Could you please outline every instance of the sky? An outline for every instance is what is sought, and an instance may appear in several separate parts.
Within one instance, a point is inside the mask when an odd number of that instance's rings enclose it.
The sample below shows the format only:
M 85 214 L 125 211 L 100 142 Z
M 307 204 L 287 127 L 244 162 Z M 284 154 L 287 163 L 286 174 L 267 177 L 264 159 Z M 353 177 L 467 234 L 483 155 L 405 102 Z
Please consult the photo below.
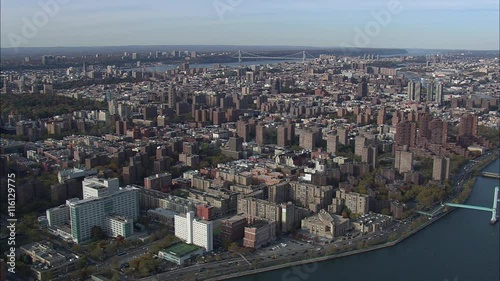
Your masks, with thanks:
M 152 0 L 146 1 L 128 0 L 1 0 L 1 47 L 104 46 L 147 45 L 286 45 L 293 46 L 403 48 L 499 50 L 499 0 L 493 0 L 272 0 Z

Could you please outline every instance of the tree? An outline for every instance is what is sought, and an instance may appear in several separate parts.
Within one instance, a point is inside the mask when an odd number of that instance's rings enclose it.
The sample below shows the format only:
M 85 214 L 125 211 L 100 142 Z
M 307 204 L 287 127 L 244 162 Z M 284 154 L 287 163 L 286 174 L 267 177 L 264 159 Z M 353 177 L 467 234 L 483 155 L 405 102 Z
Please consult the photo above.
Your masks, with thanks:
M 231 242 L 228 247 L 228 251 L 233 252 L 237 252 L 239 251 L 239 247 L 237 243 L 235 242 Z
M 102 240 L 104 238 L 104 234 L 102 228 L 99 226 L 96 225 L 92 227 L 91 234 L 92 240 L 97 241 Z
M 112 268 L 118 268 L 118 261 L 117 257 L 113 257 L 112 262 L 111 264 Z
M 223 249 L 227 250 L 231 244 L 231 241 L 228 239 L 223 238 L 221 242 L 222 246 Z
M 41 281 L 49 281 L 53 279 L 53 273 L 50 271 L 44 271 L 43 273 L 42 271 L 41 277 Z
M 381 211 L 382 214 L 385 215 L 391 215 L 391 213 L 390 209 L 387 208 L 383 208 Z
M 87 266 L 88 261 L 88 257 L 86 255 L 82 257 L 78 262 L 78 268 L 81 269 Z
M 94 258 L 100 260 L 102 260 L 104 257 L 104 252 L 102 248 L 101 247 L 97 247 L 89 254 Z

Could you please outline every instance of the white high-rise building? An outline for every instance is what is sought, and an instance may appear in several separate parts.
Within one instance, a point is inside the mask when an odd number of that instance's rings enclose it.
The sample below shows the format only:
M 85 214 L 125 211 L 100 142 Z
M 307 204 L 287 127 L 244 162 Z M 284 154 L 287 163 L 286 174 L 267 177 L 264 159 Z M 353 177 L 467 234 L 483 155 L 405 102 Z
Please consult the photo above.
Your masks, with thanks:
M 57 207 L 56 207 L 46 210 L 46 215 L 49 227 L 56 227 L 68 223 L 69 219 L 69 209 L 67 205 L 62 205 Z
M 109 187 L 105 187 L 97 188 L 98 197 L 90 196 L 88 198 L 81 200 L 77 198 L 67 200 L 66 205 L 46 210 L 49 226 L 57 229 L 57 227 L 70 224 L 72 240 L 77 243 L 85 242 L 92 239 L 92 227 L 99 226 L 108 237 L 115 237 L 120 235 L 126 238 L 133 235 L 133 224 L 139 215 L 139 189 L 135 187 L 131 186 L 120 188 L 115 191 L 112 183 Z M 114 191 L 104 197 L 101 190 Z M 107 182 L 114 182 L 114 179 Z M 93 190 L 89 186 L 88 190 Z
M 97 198 L 107 196 L 112 194 L 119 190 L 119 178 L 108 179 L 104 179 L 92 177 L 93 178 L 85 178 L 82 183 L 83 199 L 93 198 Z
M 183 240 L 187 243 L 196 245 L 205 248 L 206 251 L 213 251 L 213 227 L 212 222 L 202 220 L 198 220 L 194 218 L 194 212 L 190 211 L 185 215 L 181 214 L 174 217 L 175 231 L 175 236 Z
M 443 101 L 443 84 L 440 82 L 438 82 L 435 86 L 435 101 L 438 105 L 442 105 Z

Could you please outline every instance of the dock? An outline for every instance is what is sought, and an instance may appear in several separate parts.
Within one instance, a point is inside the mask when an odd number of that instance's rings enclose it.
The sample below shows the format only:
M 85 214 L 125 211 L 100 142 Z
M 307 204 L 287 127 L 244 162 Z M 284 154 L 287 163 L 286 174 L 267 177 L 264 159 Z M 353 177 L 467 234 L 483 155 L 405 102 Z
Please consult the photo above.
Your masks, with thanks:
M 486 172 L 482 172 L 482 176 L 485 177 L 500 179 L 500 173 Z

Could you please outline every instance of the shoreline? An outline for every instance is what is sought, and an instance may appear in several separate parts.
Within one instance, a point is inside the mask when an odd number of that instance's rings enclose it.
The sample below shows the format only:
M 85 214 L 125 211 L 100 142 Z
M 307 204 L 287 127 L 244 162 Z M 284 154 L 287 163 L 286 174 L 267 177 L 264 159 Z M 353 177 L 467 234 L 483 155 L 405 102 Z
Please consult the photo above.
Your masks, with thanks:
M 454 211 L 457 208 L 451 208 L 431 220 L 427 221 L 413 230 L 394 241 L 388 242 L 381 245 L 377 245 L 364 249 L 356 250 L 334 255 L 325 256 L 304 260 L 287 263 L 279 265 L 271 266 L 253 270 L 225 275 L 223 278 L 219 276 L 207 279 L 207 281 L 212 281 L 225 280 L 271 271 L 302 265 L 345 257 L 364 253 L 381 249 L 395 246 L 432 224 Z M 475 165 L 482 166 L 480 170 L 484 169 L 496 160 L 500 158 L 498 152 L 494 152 L 494 157 L 489 157 L 484 160 L 486 162 L 480 162 Z M 478 175 L 473 174 L 469 179 L 473 178 L 475 183 Z M 470 193 L 467 198 L 470 196 Z

